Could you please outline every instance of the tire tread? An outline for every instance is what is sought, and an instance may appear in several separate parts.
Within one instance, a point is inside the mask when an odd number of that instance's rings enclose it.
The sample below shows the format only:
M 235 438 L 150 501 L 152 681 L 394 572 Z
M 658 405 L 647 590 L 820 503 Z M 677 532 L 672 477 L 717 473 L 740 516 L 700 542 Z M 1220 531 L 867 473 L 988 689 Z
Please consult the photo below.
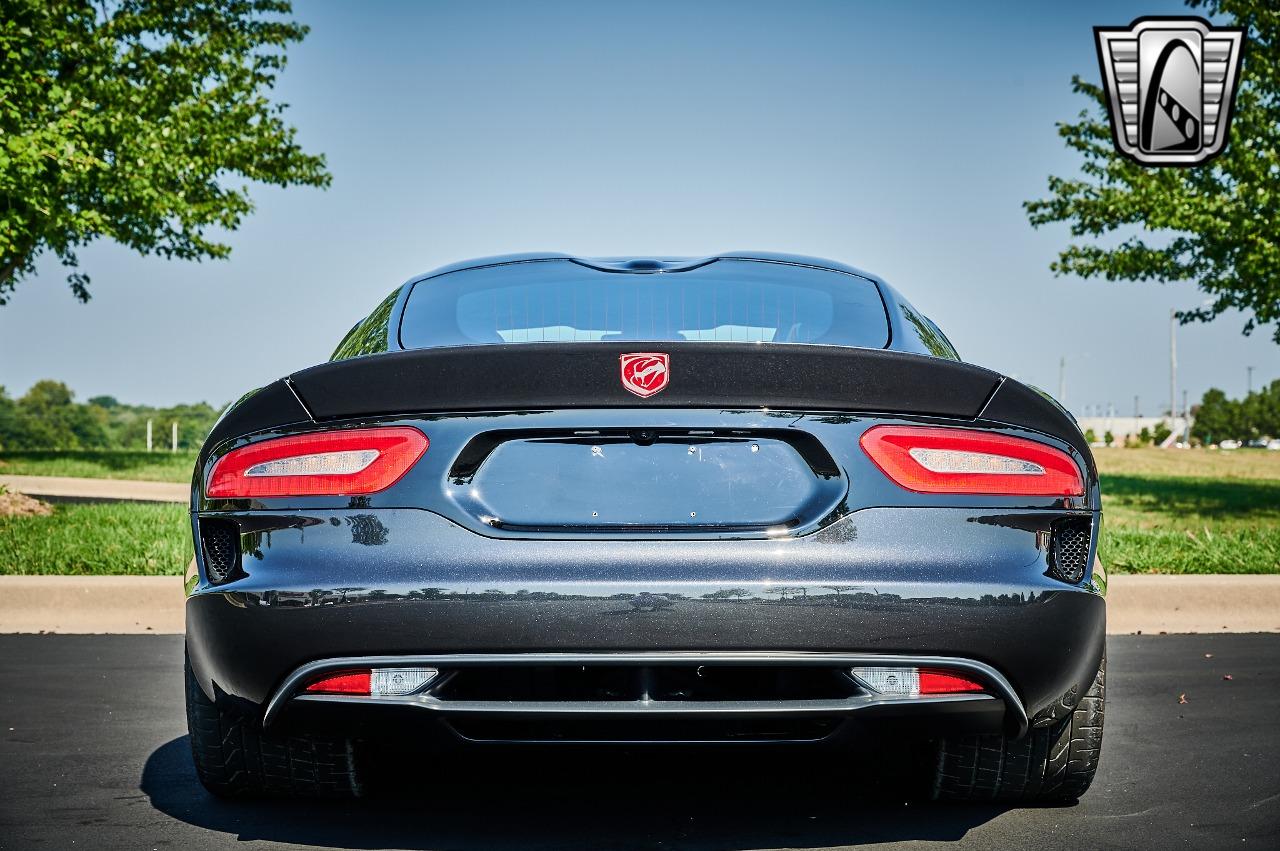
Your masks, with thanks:
M 349 740 L 305 735 L 278 735 L 264 731 L 257 720 L 218 708 L 204 693 L 197 682 L 188 663 L 185 667 L 186 709 L 192 754 L 198 778 L 207 790 L 220 797 L 277 797 L 338 798 L 358 797 L 363 791 L 353 745 Z
M 1021 802 L 1063 802 L 1078 799 L 1089 787 L 1095 775 L 1101 752 L 1105 698 L 1106 659 L 1104 655 L 1091 687 L 1069 713 L 1050 724 L 1032 728 L 1020 740 L 1001 735 L 977 735 L 945 739 L 939 744 L 932 797 L 942 800 Z

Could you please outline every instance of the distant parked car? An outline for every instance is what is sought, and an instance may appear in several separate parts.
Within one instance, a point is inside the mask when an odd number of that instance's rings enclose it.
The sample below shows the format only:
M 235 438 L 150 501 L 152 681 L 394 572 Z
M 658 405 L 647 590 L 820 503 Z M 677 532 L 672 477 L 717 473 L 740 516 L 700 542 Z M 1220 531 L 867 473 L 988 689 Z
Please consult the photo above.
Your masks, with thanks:
M 1228 439 L 1219 442 L 1219 448 L 1226 450 L 1233 450 L 1241 448 L 1242 445 L 1240 441 Z
M 1280 439 L 1271 439 L 1266 445 L 1266 449 L 1273 451 L 1280 451 Z
M 297 372 L 244 397 L 212 428 L 196 468 L 192 517 L 198 564 L 188 578 L 186 690 L 190 739 L 199 780 L 216 795 L 356 796 L 381 755 L 448 783 L 451 764 L 494 744 L 803 747 L 818 771 L 867 775 L 885 767 L 846 751 L 878 742 L 936 798 L 981 801 L 1070 801 L 1086 792 L 1099 761 L 1104 710 L 1105 602 L 1095 560 L 1100 505 L 1096 465 L 1079 427 L 1056 401 L 1015 379 L 963 362 L 935 324 L 879 278 L 827 260 L 742 252 L 691 260 L 524 255 L 467 262 L 409 280 L 352 330 L 329 362 Z

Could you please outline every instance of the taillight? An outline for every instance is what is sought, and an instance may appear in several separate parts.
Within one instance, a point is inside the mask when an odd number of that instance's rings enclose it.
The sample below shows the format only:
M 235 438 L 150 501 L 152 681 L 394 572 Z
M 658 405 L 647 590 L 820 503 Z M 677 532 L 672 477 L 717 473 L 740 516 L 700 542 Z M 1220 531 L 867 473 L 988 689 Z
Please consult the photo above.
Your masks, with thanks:
M 365 696 L 371 695 L 371 671 L 364 670 L 327 676 L 308 685 L 304 690 L 309 693 L 320 694 L 358 695 Z
M 869 689 L 883 695 L 899 697 L 912 697 L 985 692 L 986 688 L 981 682 L 957 671 L 933 668 L 868 666 L 852 668 L 852 675 Z
M 407 696 L 418 692 L 438 676 L 438 668 L 374 668 L 349 671 L 325 676 L 310 683 L 302 690 L 306 693 L 315 694 L 384 697 Z
M 419 460 L 429 445 L 427 437 L 413 427 L 380 427 L 305 434 L 264 440 L 234 450 L 217 461 L 209 476 L 206 495 L 211 498 L 249 498 L 332 495 L 359 495 L 376 493 L 393 485 Z
M 874 463 L 895 483 L 908 490 L 927 493 L 1058 496 L 1084 496 L 1085 488 L 1081 471 L 1072 458 L 1063 451 L 1032 440 L 988 432 L 949 428 L 902 426 L 876 426 L 866 431 L 860 441 L 862 448 Z

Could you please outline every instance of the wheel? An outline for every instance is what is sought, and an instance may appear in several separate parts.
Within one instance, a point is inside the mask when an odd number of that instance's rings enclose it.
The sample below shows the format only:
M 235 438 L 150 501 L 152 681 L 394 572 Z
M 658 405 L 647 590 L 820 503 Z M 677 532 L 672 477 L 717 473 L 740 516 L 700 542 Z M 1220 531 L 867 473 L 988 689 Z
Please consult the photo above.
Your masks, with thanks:
M 318 798 L 347 798 L 360 796 L 362 790 L 353 746 L 350 740 L 300 735 L 283 736 L 265 732 L 258 720 L 220 709 L 199 688 L 188 661 L 185 665 L 186 709 L 192 754 L 198 779 L 208 791 L 220 797 L 255 797 L 278 796 Z
M 939 744 L 933 790 L 933 798 L 944 800 L 1050 803 L 1074 801 L 1087 791 L 1095 775 L 1101 750 L 1104 717 L 1106 660 L 1104 656 L 1092 686 L 1075 706 L 1042 726 L 1035 726 L 1019 740 L 999 735 L 976 735 L 944 740 Z

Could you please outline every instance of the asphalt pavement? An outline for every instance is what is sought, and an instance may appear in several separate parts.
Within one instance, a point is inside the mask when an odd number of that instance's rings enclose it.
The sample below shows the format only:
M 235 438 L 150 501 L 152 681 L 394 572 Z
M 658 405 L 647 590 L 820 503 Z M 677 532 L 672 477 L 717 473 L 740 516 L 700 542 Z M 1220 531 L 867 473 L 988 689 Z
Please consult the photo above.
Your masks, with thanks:
M 460 849 L 734 849 L 956 844 L 960 848 L 1275 848 L 1280 846 L 1280 634 L 1112 636 L 1109 641 L 1108 706 L 1102 767 L 1092 790 L 1075 806 L 1038 808 L 938 805 L 903 801 L 853 777 L 874 778 L 887 766 L 838 755 L 789 758 L 776 755 L 635 751 L 588 755 L 491 753 L 463 761 L 416 758 L 404 767 L 405 785 L 381 797 L 342 805 L 289 802 L 226 803 L 204 794 L 193 775 L 182 714 L 181 637 L 136 635 L 0 635 L 0 849 L 50 848 L 207 849 L 248 842 L 250 847 Z

